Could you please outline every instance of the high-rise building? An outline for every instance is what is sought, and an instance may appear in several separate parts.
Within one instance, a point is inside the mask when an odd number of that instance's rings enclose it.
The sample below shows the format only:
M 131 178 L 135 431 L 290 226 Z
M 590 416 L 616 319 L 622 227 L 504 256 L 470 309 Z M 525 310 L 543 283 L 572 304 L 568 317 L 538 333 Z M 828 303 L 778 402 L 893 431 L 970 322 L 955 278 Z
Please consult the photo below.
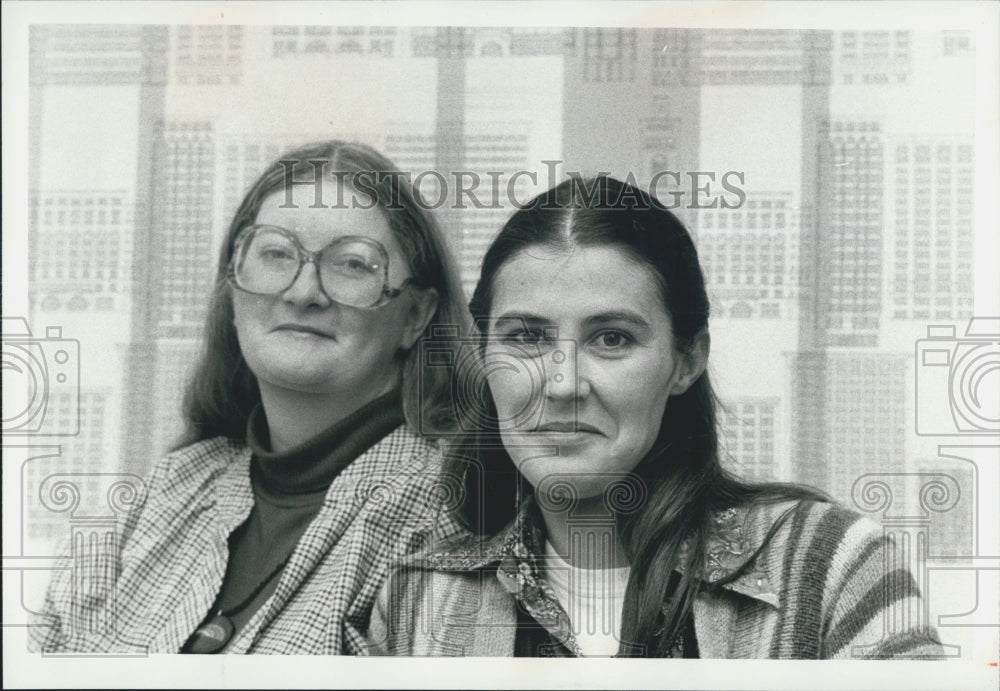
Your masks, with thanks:
M 437 63 L 436 123 L 433 136 L 410 133 L 403 161 L 413 161 L 431 182 L 424 200 L 436 207 L 438 199 L 444 202 L 434 212 L 448 232 L 453 250 L 458 259 L 464 291 L 471 296 L 484 252 L 515 207 L 550 186 L 549 170 L 543 161 L 559 159 L 561 144 L 557 130 L 544 116 L 545 108 L 558 105 L 564 34 L 562 30 L 493 28 L 459 29 L 436 29 L 432 51 Z M 414 54 L 431 54 L 430 33 L 415 33 L 413 38 Z M 494 79 L 499 67 L 509 72 L 509 78 L 499 83 Z M 388 142 L 389 152 L 403 143 L 398 134 Z M 518 112 L 518 119 L 497 116 L 504 111 Z M 448 194 L 442 198 L 434 187 L 444 184 Z M 425 157 L 433 143 L 434 159 Z M 493 85 L 487 89 L 480 85 L 487 82 Z
M 150 249 L 150 277 L 155 287 L 152 292 L 156 339 L 197 338 L 200 334 L 212 282 L 215 248 L 212 241 L 212 215 L 214 198 L 215 144 L 210 122 L 183 123 L 166 123 L 156 147 L 156 205 L 154 236 Z
M 232 136 L 218 137 L 217 145 L 216 176 L 214 187 L 216 191 L 215 208 L 213 212 L 213 241 L 211 247 L 212 257 L 218 251 L 223 237 L 238 207 L 249 188 L 271 163 L 278 159 L 287 150 L 281 138 L 276 137 L 266 142 L 260 142 L 255 138 Z
M 241 83 L 243 67 L 244 27 L 237 25 L 178 25 L 173 31 L 171 51 L 171 82 L 179 85 L 204 86 L 229 86 Z
M 697 67 L 701 52 L 701 33 L 696 30 L 643 30 L 631 28 L 581 28 L 567 30 L 563 84 L 563 112 L 562 157 L 567 170 L 589 174 L 605 172 L 644 187 L 657 178 L 656 195 L 667 205 L 671 199 L 682 199 L 674 212 L 685 221 L 691 194 L 688 172 L 698 170 L 701 77 Z M 680 174 L 657 177 L 663 170 Z
M 821 206 L 818 219 L 824 299 L 821 304 L 825 306 L 825 344 L 839 346 L 876 346 L 881 322 L 883 266 L 883 210 L 884 146 L 879 125 L 873 122 L 834 122 L 827 127 L 819 161 Z
M 738 29 L 702 32 L 700 57 L 694 70 L 704 85 L 757 86 L 799 85 L 817 81 L 828 82 L 826 60 L 816 61 L 817 33 L 795 30 L 756 30 Z
M 972 316 L 973 174 L 973 147 L 970 141 L 958 141 L 948 138 L 911 137 L 895 139 L 889 150 L 890 190 L 892 202 L 888 207 L 891 219 L 885 230 L 887 239 L 891 239 L 891 304 L 889 313 L 893 319 L 938 320 L 962 320 Z
M 550 28 L 518 27 L 507 29 L 509 36 L 509 50 L 507 54 L 511 57 L 519 57 L 562 56 L 567 38 L 567 31 L 561 28 Z
M 339 55 L 364 55 L 376 57 L 392 57 L 398 54 L 399 47 L 398 38 L 399 30 L 395 27 L 334 26 L 290 25 L 274 27 L 270 30 L 271 57 L 275 59 L 300 56 L 323 56 L 334 59 Z
M 723 399 L 738 407 L 749 406 L 735 429 L 755 432 L 745 441 L 732 439 L 729 448 L 738 472 L 756 478 L 789 478 L 789 468 L 822 463 L 822 428 L 802 421 L 803 412 L 820 421 L 826 381 L 823 356 L 802 358 L 800 352 L 815 343 L 817 238 L 816 207 L 817 147 L 821 122 L 829 118 L 830 42 L 829 32 L 740 30 L 703 32 L 687 70 L 687 83 L 698 84 L 699 112 L 697 133 L 699 182 L 728 177 L 742 194 L 720 199 L 685 197 L 685 204 L 714 207 L 691 210 L 686 219 L 694 234 L 706 277 L 712 313 L 713 382 Z M 763 437 L 773 439 L 764 452 L 756 445 Z M 726 415 L 722 426 L 728 436 L 735 434 Z
M 166 74 L 165 58 L 168 36 L 166 27 L 147 25 L 137 26 L 115 25 L 56 25 L 36 24 L 31 27 L 30 40 L 31 61 L 30 66 L 30 80 L 33 85 L 98 86 L 148 84 L 162 82 Z
M 719 318 L 746 319 L 794 319 L 798 304 L 798 260 L 801 231 L 797 206 L 793 202 L 791 193 L 754 193 L 737 209 L 717 208 L 698 210 L 696 221 L 696 238 L 698 251 L 712 300 L 713 315 Z
M 979 517 L 976 504 L 978 471 L 974 464 L 954 458 L 920 458 L 911 464 L 914 474 L 911 491 L 906 498 L 908 513 L 930 517 L 928 552 L 929 557 L 951 557 L 972 555 L 977 553 L 976 541 Z M 943 503 L 950 508 L 944 511 L 933 511 L 920 504 L 928 498 L 920 496 L 920 490 L 943 476 L 951 480 L 948 484 L 937 482 L 943 488 L 948 488 L 948 501 Z
M 148 458 L 155 458 L 163 454 L 182 432 L 181 397 L 201 347 L 206 309 L 210 299 L 216 266 L 212 222 L 215 195 L 214 178 L 216 162 L 214 138 L 210 122 L 172 122 L 165 124 L 156 149 L 157 167 L 157 196 L 154 232 L 150 249 L 149 280 L 153 284 L 151 314 L 155 350 L 151 361 L 147 387 L 155 402 Z
M 741 477 L 761 481 L 781 479 L 778 456 L 781 403 L 779 397 L 742 397 L 723 404 L 720 419 L 721 431 L 720 435 L 722 462 Z
M 76 312 L 114 312 L 120 315 L 128 315 L 127 301 L 132 279 L 130 268 L 132 253 L 134 211 L 131 197 L 125 190 L 61 190 L 38 193 L 32 200 L 29 224 L 34 230 L 29 270 L 30 296 L 34 310 L 47 313 L 65 310 Z
M 152 212 L 152 148 L 154 124 L 161 118 L 167 71 L 168 29 L 160 26 L 35 25 L 30 33 L 29 104 L 29 287 L 31 314 L 27 315 L 34 334 L 44 335 L 48 326 L 60 327 L 62 337 L 79 341 L 79 390 L 61 392 L 49 401 L 45 423 L 56 428 L 71 417 L 80 431 L 63 430 L 59 456 L 36 459 L 26 465 L 22 488 L 26 502 L 26 532 L 31 538 L 54 542 L 64 539 L 67 516 L 42 503 L 40 495 L 48 479 L 70 473 L 81 493 L 81 502 L 103 502 L 100 477 L 120 470 L 122 434 L 130 429 L 128 369 L 137 363 L 130 357 L 146 297 L 147 265 L 145 255 Z
M 411 45 L 414 56 L 434 55 L 437 68 L 434 132 L 435 150 L 434 170 L 444 177 L 445 182 L 441 191 L 444 203 L 437 212 L 438 219 L 452 239 L 452 250 L 458 249 L 462 244 L 460 240 L 464 215 L 459 207 L 456 186 L 450 183 L 456 171 L 461 171 L 464 167 L 467 118 L 466 108 L 467 84 L 467 62 L 473 51 L 475 37 L 473 29 L 462 27 L 440 27 L 429 33 L 413 32 Z
M 508 216 L 515 210 L 504 201 L 512 171 L 521 171 L 529 169 L 527 134 L 518 134 L 516 123 L 491 123 L 491 134 L 469 134 L 465 140 L 465 153 L 462 170 L 474 176 L 465 179 L 480 181 L 475 195 L 464 195 L 455 201 L 466 207 L 457 215 L 461 246 L 458 256 L 463 286 L 466 294 L 470 297 L 477 281 L 483 256 Z M 522 177 L 515 181 L 517 198 L 526 200 L 533 196 Z M 476 203 L 484 204 L 483 208 L 477 208 Z
M 907 84 L 912 70 L 912 32 L 904 30 L 891 31 L 880 30 L 837 32 L 834 46 L 836 79 L 838 84 L 849 85 L 886 87 Z
M 860 476 L 870 472 L 901 473 L 906 470 L 906 440 L 909 419 L 904 404 L 909 373 L 907 355 L 851 350 L 829 350 L 826 361 L 827 373 L 824 407 L 826 422 L 824 429 L 825 454 L 819 462 L 814 459 L 800 479 L 820 486 L 838 500 L 850 504 L 851 489 Z

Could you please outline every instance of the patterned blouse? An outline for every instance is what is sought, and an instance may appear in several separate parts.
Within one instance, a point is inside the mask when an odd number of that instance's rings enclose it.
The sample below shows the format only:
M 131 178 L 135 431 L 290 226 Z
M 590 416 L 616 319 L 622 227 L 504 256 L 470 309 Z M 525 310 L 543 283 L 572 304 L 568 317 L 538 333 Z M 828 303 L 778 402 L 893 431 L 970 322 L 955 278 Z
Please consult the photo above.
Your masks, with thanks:
M 516 517 L 506 528 L 484 542 L 476 538 L 468 538 L 426 556 L 423 561 L 430 568 L 452 571 L 480 570 L 495 565 L 497 578 L 505 591 L 511 594 L 518 602 L 518 619 L 515 649 L 515 656 L 583 656 L 574 636 L 570 619 L 545 576 L 540 555 L 544 554 L 545 529 L 537 503 L 529 497 L 523 501 Z M 703 581 L 712 582 L 728 577 L 743 566 L 754 550 L 744 538 L 736 509 L 729 509 L 713 516 Z M 669 642 L 662 641 L 664 618 L 670 604 L 668 600 L 662 605 L 659 625 L 651 640 L 634 653 L 642 655 L 644 650 L 656 651 L 659 657 L 698 657 L 697 646 L 690 617 L 684 622 L 682 635 Z M 751 568 L 732 585 L 732 589 L 771 603 L 778 597 L 770 588 L 765 574 Z M 685 544 L 682 548 L 682 558 L 689 547 Z M 674 574 L 674 585 L 679 574 Z

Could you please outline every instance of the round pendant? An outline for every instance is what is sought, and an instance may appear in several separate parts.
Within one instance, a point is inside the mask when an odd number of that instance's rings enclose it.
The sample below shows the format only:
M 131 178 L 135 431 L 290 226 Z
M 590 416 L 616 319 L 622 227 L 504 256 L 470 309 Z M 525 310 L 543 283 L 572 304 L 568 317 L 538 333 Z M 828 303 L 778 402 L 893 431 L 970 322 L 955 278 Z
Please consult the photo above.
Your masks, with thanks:
M 189 652 L 193 654 L 213 654 L 222 651 L 229 643 L 235 632 L 235 628 L 230 618 L 222 614 L 218 614 L 196 630 L 192 636 L 192 640 L 188 648 Z

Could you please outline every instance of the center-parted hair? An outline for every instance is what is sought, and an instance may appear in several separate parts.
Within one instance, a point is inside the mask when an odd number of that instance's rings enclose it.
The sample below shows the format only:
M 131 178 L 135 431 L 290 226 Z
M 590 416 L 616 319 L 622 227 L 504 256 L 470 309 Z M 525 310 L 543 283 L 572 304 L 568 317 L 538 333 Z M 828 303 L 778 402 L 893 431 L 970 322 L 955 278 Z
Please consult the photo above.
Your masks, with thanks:
M 619 536 L 632 569 L 623 608 L 622 654 L 645 649 L 661 627 L 660 647 L 671 644 L 690 615 L 701 582 L 692 577 L 700 572 L 712 512 L 750 501 L 779 501 L 791 498 L 826 499 L 822 494 L 805 487 L 775 483 L 751 484 L 740 480 L 721 466 L 718 449 L 717 402 L 707 370 L 682 394 L 669 397 L 654 446 L 632 471 L 644 486 L 645 500 L 639 509 L 617 517 Z M 522 252 L 534 248 L 567 251 L 587 247 L 605 247 L 621 251 L 655 279 L 671 322 L 675 349 L 682 354 L 689 352 L 699 334 L 708 329 L 709 302 L 696 249 L 689 232 L 673 214 L 643 190 L 607 176 L 590 179 L 572 178 L 536 197 L 508 220 L 486 253 L 469 310 L 485 341 L 498 274 L 503 266 Z M 494 408 L 479 428 L 455 440 L 448 451 L 448 471 L 464 483 L 464 500 L 457 513 L 467 527 L 484 535 L 495 534 L 515 517 L 517 489 L 527 486 L 501 442 Z M 480 399 L 493 405 L 484 376 L 479 379 L 487 389 Z M 660 610 L 669 602 L 664 620 Z M 686 540 L 690 549 L 680 549 Z
M 343 195 L 346 201 L 335 199 L 316 200 L 328 206 L 343 203 L 375 204 L 387 220 L 407 262 L 416 287 L 436 289 L 439 304 L 423 336 L 428 335 L 442 326 L 457 327 L 464 334 L 468 319 L 458 275 L 441 230 L 404 174 L 388 159 L 367 145 L 338 141 L 330 141 L 300 148 L 285 154 L 269 166 L 246 193 L 231 222 L 220 252 L 215 284 L 208 313 L 203 354 L 188 385 L 183 406 L 188 429 L 180 446 L 219 435 L 243 440 L 250 411 L 261 401 L 257 382 L 242 355 L 233 322 L 232 289 L 225 276 L 239 232 L 254 223 L 266 196 L 282 191 L 289 193 L 288 184 L 311 186 L 318 176 L 356 188 Z M 404 416 L 410 428 L 420 433 L 447 433 L 454 425 L 450 372 L 442 367 L 419 370 L 418 345 L 399 355 L 402 360 L 402 399 Z

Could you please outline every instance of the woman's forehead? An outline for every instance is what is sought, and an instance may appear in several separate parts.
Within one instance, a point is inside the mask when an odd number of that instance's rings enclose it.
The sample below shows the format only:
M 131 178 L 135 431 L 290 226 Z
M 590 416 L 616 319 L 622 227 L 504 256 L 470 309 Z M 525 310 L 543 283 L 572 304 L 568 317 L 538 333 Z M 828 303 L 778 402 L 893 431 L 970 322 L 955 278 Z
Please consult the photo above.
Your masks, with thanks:
M 593 314 L 625 309 L 647 313 L 650 317 L 667 316 L 655 275 L 651 268 L 619 249 L 609 246 L 562 248 L 539 247 L 526 248 L 513 256 L 500 268 L 493 282 L 491 317 L 496 318 L 512 312 L 529 314 L 552 321 L 584 319 Z
M 293 232 L 307 248 L 315 250 L 342 236 L 355 235 L 366 237 L 379 241 L 393 257 L 404 259 L 384 212 L 367 197 L 362 197 L 333 180 L 326 180 L 319 191 L 312 185 L 297 185 L 287 192 L 283 187 L 265 196 L 254 223 L 279 226 Z

